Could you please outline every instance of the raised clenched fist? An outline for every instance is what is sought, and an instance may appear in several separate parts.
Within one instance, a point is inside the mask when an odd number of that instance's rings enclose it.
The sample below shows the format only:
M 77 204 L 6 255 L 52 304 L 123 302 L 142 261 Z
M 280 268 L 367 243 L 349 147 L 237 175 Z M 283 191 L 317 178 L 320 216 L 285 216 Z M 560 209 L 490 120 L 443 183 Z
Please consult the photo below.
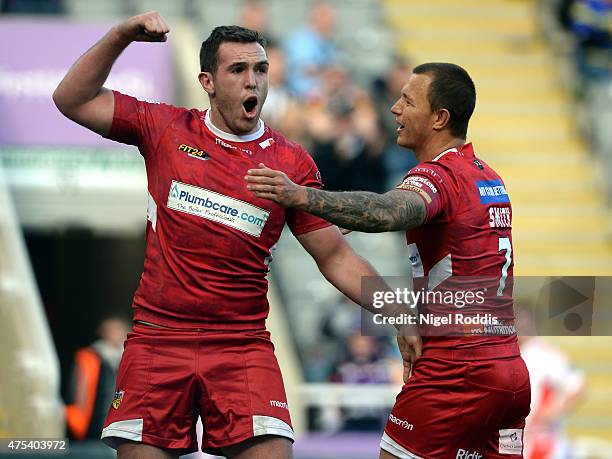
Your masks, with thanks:
M 167 39 L 166 34 L 170 31 L 164 20 L 158 12 L 149 12 L 134 16 L 128 19 L 117 26 L 117 30 L 123 38 L 130 42 L 134 41 L 157 42 L 163 42 Z

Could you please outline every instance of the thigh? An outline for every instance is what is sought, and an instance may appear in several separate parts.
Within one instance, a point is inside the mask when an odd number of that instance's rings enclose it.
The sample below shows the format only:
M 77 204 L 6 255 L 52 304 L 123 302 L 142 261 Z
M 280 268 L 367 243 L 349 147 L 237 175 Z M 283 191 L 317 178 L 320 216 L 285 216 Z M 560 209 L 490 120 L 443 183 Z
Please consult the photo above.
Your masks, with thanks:
M 398 457 L 382 449 L 380 450 L 379 459 L 397 459 Z
M 228 333 L 207 337 L 199 354 L 207 358 L 200 358 L 199 372 L 202 382 L 200 409 L 204 426 L 203 444 L 205 452 L 216 453 L 221 450 L 253 438 L 272 435 L 285 438 L 290 444 L 294 439 L 285 391 L 281 374 L 268 332 L 262 331 Z
M 227 458 L 236 459 L 290 459 L 293 457 L 292 452 L 292 444 L 289 439 L 276 436 L 263 436 L 251 438 L 239 444 L 224 448 L 223 453 Z
M 174 459 L 179 457 L 178 453 L 166 450 L 149 445 L 127 441 L 122 441 L 118 443 L 117 452 L 117 459 Z
M 136 325 L 133 332 L 128 335 L 117 378 L 115 396 L 109 409 L 102 433 L 102 440 L 115 449 L 125 440 L 154 446 L 163 449 L 177 450 L 182 453 L 196 450 L 195 423 L 197 413 L 196 398 L 197 381 L 194 370 L 194 362 L 193 335 L 164 331 L 158 329 L 150 330 L 146 326 Z

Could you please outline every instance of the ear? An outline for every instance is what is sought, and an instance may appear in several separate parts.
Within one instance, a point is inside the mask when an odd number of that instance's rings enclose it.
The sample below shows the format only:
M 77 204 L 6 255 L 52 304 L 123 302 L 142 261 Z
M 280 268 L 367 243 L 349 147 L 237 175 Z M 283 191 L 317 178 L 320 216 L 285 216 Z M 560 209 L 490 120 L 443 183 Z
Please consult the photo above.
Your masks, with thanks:
M 202 72 L 198 74 L 198 79 L 203 89 L 207 92 L 209 96 L 214 96 L 215 93 L 213 76 L 211 72 Z
M 448 127 L 450 123 L 450 118 L 451 116 L 448 110 L 443 108 L 435 112 L 434 117 L 433 130 L 440 131 Z

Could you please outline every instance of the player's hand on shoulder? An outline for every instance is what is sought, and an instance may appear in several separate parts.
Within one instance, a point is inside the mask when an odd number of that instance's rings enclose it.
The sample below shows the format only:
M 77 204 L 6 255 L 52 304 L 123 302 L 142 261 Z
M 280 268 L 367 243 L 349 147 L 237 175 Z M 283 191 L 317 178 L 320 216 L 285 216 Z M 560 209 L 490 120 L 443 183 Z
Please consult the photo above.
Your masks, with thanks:
M 305 188 L 293 182 L 284 172 L 271 169 L 260 163 L 258 169 L 253 169 L 249 170 L 245 179 L 248 182 L 247 189 L 253 192 L 256 197 L 271 200 L 284 207 L 297 207 L 305 201 Z
M 125 40 L 129 41 L 154 42 L 162 42 L 166 41 L 169 29 L 165 21 L 159 13 L 153 11 L 131 17 L 118 25 L 117 30 Z

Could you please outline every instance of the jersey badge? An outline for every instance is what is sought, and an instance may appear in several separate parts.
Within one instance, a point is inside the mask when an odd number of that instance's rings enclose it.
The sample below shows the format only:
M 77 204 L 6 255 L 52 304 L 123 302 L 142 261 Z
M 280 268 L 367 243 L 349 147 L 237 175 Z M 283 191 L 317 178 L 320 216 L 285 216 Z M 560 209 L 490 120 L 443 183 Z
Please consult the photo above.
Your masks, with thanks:
M 276 141 L 272 138 L 269 138 L 259 143 L 260 147 L 263 149 L 265 149 L 271 146 Z
M 118 409 L 119 408 L 123 397 L 125 393 L 126 392 L 122 390 L 120 391 L 115 392 L 114 397 L 112 401 L 112 406 L 114 409 Z

